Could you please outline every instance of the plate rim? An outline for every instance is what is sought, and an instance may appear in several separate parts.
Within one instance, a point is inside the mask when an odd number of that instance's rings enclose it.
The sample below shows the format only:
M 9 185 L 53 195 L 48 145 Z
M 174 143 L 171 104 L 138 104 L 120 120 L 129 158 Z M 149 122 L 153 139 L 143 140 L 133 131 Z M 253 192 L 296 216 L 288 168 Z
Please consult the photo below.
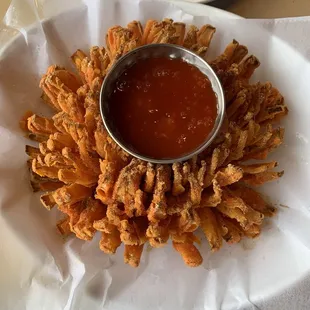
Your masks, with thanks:
M 225 18 L 244 19 L 244 18 L 240 16 L 230 12 L 220 9 L 207 5 L 199 3 L 193 3 L 181 0 L 156 0 L 166 3 L 171 3 L 179 7 L 186 13 L 193 14 L 186 11 L 189 8 L 195 10 L 198 14 L 194 16 L 205 16 L 203 17 L 209 16 L 214 13 L 218 16 Z M 7 40 L 1 49 L 0 56 L 0 62 L 2 57 L 18 38 L 24 34 L 20 32 Z M 275 296 L 279 296 L 284 292 L 291 288 L 291 287 L 277 292 L 267 298 L 270 300 Z M 53 15 L 43 19 L 41 19 L 41 23 L 44 23 L 58 16 L 59 14 Z M 31 30 L 37 26 L 37 20 L 35 22 L 26 27 L 27 31 Z M 65 14 L 65 11 L 60 13 L 61 14 Z M 298 282 L 303 280 L 302 279 L 298 279 Z
M 175 5 L 179 5 L 185 12 L 187 9 L 191 9 L 195 12 L 197 8 L 197 15 L 195 16 L 202 16 L 206 17 L 207 16 L 211 13 L 213 12 L 217 14 L 222 16 L 224 18 L 243 19 L 245 18 L 241 16 L 231 12 L 218 8 L 211 6 L 207 4 L 199 3 L 195 3 L 184 0 L 158 0 L 164 2 L 172 3 Z
M 181 8 L 184 12 L 196 16 L 201 16 L 205 17 L 209 16 L 213 13 L 223 18 L 236 19 L 244 19 L 244 18 L 236 14 L 217 8 L 210 6 L 206 4 L 189 2 L 185 0 L 155 0 L 158 1 L 163 2 L 168 4 L 172 4 L 176 6 Z M 19 37 L 24 34 L 20 31 L 19 32 L 7 40 L 0 49 L 0 61 L 2 57 L 6 52 L 6 51 Z M 66 9 L 64 11 L 58 14 L 49 16 L 40 20 L 41 23 L 45 23 L 59 15 L 66 13 Z M 34 22 L 24 28 L 29 31 L 36 27 L 38 21 L 34 21 Z M 188 12 L 189 9 L 192 12 Z M 75 9 L 75 7 L 71 9 Z

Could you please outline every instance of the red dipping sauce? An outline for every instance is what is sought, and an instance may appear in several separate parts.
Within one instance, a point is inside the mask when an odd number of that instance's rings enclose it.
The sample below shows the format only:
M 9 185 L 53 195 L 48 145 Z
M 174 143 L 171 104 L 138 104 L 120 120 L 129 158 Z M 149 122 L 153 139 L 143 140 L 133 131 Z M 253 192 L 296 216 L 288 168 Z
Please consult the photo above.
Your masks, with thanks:
M 178 158 L 191 152 L 204 143 L 212 130 L 217 116 L 217 99 L 209 80 L 198 68 L 180 59 L 152 58 L 139 61 L 122 73 L 116 82 L 110 98 L 110 115 L 124 142 L 132 149 L 141 155 L 157 159 Z

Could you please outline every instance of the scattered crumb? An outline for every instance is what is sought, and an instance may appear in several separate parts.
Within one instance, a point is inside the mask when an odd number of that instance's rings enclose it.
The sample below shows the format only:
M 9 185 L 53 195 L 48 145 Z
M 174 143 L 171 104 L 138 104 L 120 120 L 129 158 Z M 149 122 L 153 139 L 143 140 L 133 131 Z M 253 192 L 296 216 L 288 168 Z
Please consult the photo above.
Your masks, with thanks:
M 279 206 L 285 208 L 289 208 L 289 206 L 283 204 L 279 204 Z
M 149 244 L 147 244 L 147 246 L 146 251 L 149 252 L 154 248 Z
M 243 241 L 242 239 L 241 245 L 244 250 L 252 250 L 255 246 L 255 240 L 251 239 L 244 239 Z

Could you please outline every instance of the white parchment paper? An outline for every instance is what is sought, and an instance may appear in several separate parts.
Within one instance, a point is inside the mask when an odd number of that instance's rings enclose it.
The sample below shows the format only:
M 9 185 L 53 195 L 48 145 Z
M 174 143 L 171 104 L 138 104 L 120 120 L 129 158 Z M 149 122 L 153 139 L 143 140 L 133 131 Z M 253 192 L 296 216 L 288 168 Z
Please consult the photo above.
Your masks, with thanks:
M 310 19 L 299 20 L 298 26 L 292 21 L 258 21 L 231 19 L 224 19 L 216 15 L 205 17 L 195 17 L 183 11 L 177 6 L 163 1 L 129 0 L 29 1 L 14 0 L 3 22 L 0 34 L 0 42 L 4 42 L 14 34 L 18 34 L 10 43 L 0 46 L 0 132 L 0 276 L 0 309 L 7 309 L 168 309 L 309 309 L 309 300 L 302 295 L 301 284 L 306 288 L 310 274 L 310 168 L 308 159 L 310 152 L 310 126 L 308 122 L 310 114 L 310 86 L 309 47 L 305 40 L 310 28 Z M 43 208 L 29 186 L 24 145 L 29 142 L 24 139 L 18 125 L 18 120 L 27 109 L 39 113 L 49 113 L 40 100 L 39 79 L 49 65 L 55 63 L 73 69 L 68 57 L 78 48 L 86 50 L 93 45 L 103 45 L 106 31 L 111 26 L 117 24 L 126 25 L 129 21 L 137 19 L 143 22 L 150 18 L 160 19 L 168 17 L 198 26 L 208 22 L 217 28 L 208 58 L 215 58 L 233 38 L 246 45 L 262 62 L 252 81 L 271 81 L 284 95 L 291 113 L 283 123 L 286 129 L 285 143 L 270 158 L 276 158 L 286 175 L 279 181 L 266 186 L 261 190 L 280 207 L 276 218 L 267 221 L 261 237 L 255 240 L 245 240 L 234 246 L 225 245 L 219 253 L 211 254 L 205 241 L 200 249 L 204 258 L 203 266 L 195 269 L 185 267 L 181 259 L 169 245 L 162 249 L 144 250 L 140 268 L 134 269 L 122 263 L 122 247 L 113 258 L 99 251 L 97 237 L 91 243 L 72 238 L 65 243 L 56 232 L 55 224 L 59 215 L 56 210 L 49 212 Z M 291 33 L 291 40 L 287 39 L 287 33 Z M 28 15 L 19 15 L 26 10 Z M 28 26 L 35 19 L 35 25 Z

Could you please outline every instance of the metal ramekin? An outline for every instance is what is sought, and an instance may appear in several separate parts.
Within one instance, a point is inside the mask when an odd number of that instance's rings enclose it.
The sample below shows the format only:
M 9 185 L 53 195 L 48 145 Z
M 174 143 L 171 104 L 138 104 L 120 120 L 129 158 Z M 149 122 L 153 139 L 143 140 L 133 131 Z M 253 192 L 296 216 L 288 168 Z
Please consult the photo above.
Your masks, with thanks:
M 105 78 L 100 93 L 100 108 L 102 119 L 107 131 L 117 144 L 128 153 L 135 157 L 149 162 L 163 164 L 170 164 L 176 162 L 181 162 L 187 160 L 203 151 L 214 140 L 220 129 L 224 118 L 225 108 L 225 102 L 223 90 L 220 82 L 215 73 L 206 61 L 192 52 L 183 47 L 169 44 L 152 44 L 140 47 L 128 53 L 119 59 L 113 66 Z M 215 121 L 214 127 L 205 142 L 191 152 L 183 156 L 176 158 L 166 158 L 160 159 L 147 157 L 138 153 L 130 148 L 122 138 L 117 129 L 114 125 L 111 117 L 109 117 L 109 100 L 117 79 L 127 68 L 133 65 L 141 59 L 154 58 L 160 58 L 158 57 L 176 58 L 181 59 L 195 66 L 209 78 L 213 89 L 217 97 L 217 117 Z

